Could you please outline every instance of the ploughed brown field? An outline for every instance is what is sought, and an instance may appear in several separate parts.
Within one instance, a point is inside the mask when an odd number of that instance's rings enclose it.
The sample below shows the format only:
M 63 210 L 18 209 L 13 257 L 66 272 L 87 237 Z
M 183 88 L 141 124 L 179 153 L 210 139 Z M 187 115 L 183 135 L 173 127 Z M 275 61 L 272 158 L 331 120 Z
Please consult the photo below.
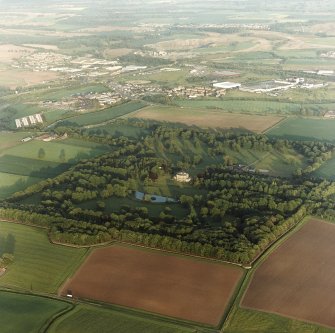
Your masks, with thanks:
M 307 223 L 269 256 L 256 271 L 242 302 L 242 306 L 274 313 L 305 321 L 312 322 L 335 328 L 335 225 L 321 220 L 312 219 Z
M 73 277 L 63 287 L 61 293 L 66 296 L 67 291 L 71 290 L 74 297 L 96 300 L 144 310 L 169 316 L 216 326 L 220 321 L 231 296 L 243 273 L 242 268 L 222 264 L 164 254 L 157 251 L 149 251 L 120 245 L 97 249 L 90 255 Z

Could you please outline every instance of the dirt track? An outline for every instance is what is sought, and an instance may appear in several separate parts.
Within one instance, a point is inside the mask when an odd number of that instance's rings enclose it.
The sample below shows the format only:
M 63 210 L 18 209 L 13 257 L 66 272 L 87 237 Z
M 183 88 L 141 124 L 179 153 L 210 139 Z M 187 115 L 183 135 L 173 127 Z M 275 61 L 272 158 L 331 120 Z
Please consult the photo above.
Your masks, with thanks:
M 93 252 L 71 280 L 66 283 L 62 290 L 64 296 L 69 288 L 75 297 L 93 299 L 140 309 L 165 315 L 213 325 L 218 325 L 226 307 L 230 297 L 243 273 L 241 268 L 219 264 L 210 263 L 200 260 L 190 259 L 144 250 L 120 246 L 113 246 L 105 248 L 98 249 Z
M 335 225 L 314 219 L 306 224 L 268 257 L 257 270 L 246 293 L 242 302 L 242 306 L 279 314 L 285 316 L 328 326 L 335 327 L 335 305 L 334 301 L 335 279 Z

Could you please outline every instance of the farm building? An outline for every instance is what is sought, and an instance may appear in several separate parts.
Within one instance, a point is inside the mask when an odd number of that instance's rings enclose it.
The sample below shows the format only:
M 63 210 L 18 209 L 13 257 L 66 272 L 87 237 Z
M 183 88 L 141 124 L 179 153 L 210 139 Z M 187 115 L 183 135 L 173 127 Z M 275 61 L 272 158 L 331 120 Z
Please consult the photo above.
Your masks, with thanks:
M 334 71 L 332 70 L 320 70 L 316 73 L 319 75 L 330 76 L 334 75 Z
M 26 137 L 22 139 L 21 138 L 21 142 L 27 142 L 32 140 L 32 137 Z
M 174 176 L 174 180 L 178 181 L 179 182 L 190 182 L 191 180 L 191 178 L 188 173 L 184 172 L 179 172 Z
M 219 83 L 215 83 L 214 82 L 213 87 L 217 88 L 226 89 L 239 89 L 241 85 L 240 83 L 228 82 L 217 82 Z
M 301 80 L 303 79 L 298 79 L 294 81 L 295 82 L 289 81 L 276 81 L 278 80 L 265 81 L 249 85 L 246 85 L 240 88 L 241 91 L 256 93 L 273 92 L 271 91 L 285 90 L 289 89 L 295 86 L 302 81 L 297 81 L 297 80 Z
M 15 119 L 16 126 L 17 128 L 21 128 L 22 126 L 21 120 L 19 119 Z
M 19 119 L 15 119 L 16 126 L 17 128 L 21 128 L 23 126 L 33 126 L 37 124 L 38 123 L 43 123 L 43 119 L 41 115 L 39 114 L 33 114 L 35 115 L 30 115 Z

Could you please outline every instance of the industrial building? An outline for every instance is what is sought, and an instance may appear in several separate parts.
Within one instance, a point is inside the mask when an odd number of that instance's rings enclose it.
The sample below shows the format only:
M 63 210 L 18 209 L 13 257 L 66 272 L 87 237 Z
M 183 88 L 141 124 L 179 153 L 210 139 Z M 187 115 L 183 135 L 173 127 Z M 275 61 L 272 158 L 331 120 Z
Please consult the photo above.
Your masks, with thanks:
M 214 82 L 213 87 L 218 88 L 229 90 L 230 89 L 238 89 L 242 86 L 241 85 L 240 83 L 230 82 L 226 81 L 228 82 L 221 82 L 215 83 Z

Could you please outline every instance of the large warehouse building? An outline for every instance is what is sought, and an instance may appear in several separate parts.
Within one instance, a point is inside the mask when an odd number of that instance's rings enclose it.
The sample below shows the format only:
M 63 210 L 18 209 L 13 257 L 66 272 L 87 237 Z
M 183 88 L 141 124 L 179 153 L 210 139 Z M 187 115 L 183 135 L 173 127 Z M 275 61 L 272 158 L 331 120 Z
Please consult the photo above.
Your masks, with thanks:
M 231 89 L 239 89 L 241 85 L 240 83 L 228 82 L 217 82 L 219 83 L 215 83 L 214 82 L 213 87 L 217 88 L 228 89 L 226 90 Z

